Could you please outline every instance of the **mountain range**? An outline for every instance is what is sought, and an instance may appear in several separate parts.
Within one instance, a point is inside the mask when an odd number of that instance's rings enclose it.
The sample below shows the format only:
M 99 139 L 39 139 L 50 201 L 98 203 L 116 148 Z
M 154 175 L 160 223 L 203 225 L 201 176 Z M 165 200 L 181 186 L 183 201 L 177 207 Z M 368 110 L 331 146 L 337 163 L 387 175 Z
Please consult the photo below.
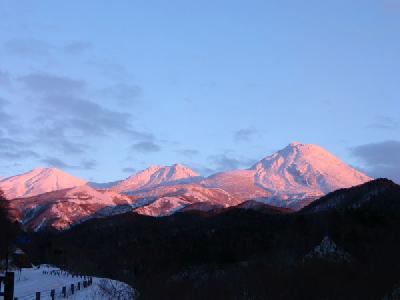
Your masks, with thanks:
M 371 178 L 347 165 L 319 146 L 294 142 L 283 149 L 264 158 L 248 169 L 217 173 L 205 178 L 189 168 L 179 164 L 168 166 L 152 166 L 125 179 L 111 184 L 94 184 L 72 176 L 55 168 L 39 168 L 23 174 L 0 180 L 0 188 L 8 199 L 15 218 L 27 228 L 35 231 L 47 228 L 65 229 L 90 218 L 106 216 L 128 211 L 134 211 L 138 213 L 153 216 L 166 216 L 179 211 L 198 210 L 210 210 L 235 206 L 254 209 L 266 209 L 266 207 L 277 207 L 297 211 L 334 190 L 356 186 L 368 182 Z

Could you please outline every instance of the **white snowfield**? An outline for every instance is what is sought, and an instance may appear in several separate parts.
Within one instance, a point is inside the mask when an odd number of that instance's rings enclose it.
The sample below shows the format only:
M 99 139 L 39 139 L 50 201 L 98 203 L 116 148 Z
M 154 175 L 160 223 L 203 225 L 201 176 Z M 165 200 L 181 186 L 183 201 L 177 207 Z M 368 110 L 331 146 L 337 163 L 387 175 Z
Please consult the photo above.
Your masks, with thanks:
M 51 299 L 50 294 L 53 289 L 55 290 L 55 299 L 90 300 L 94 299 L 105 300 L 117 299 L 124 300 L 128 300 L 135 299 L 135 291 L 127 284 L 117 281 L 109 279 L 92 277 L 92 285 L 85 288 L 83 286 L 84 277 L 74 276 L 57 268 L 43 265 L 38 268 L 25 268 L 20 271 L 15 271 L 15 279 L 14 298 L 18 298 L 18 300 L 32 300 L 36 299 L 36 292 L 41 292 L 41 299 Z M 63 298 L 62 291 L 62 287 L 66 287 L 67 297 Z M 71 284 L 74 284 L 74 294 L 72 294 L 71 288 Z M 78 282 L 80 282 L 80 290 L 78 290 Z

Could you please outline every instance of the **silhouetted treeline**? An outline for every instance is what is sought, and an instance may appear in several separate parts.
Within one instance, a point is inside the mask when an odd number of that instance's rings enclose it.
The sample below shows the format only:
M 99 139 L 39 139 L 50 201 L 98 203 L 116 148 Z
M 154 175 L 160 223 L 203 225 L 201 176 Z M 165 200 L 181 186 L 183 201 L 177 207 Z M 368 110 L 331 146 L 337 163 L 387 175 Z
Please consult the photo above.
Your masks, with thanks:
M 18 230 L 18 225 L 12 222 L 10 216 L 9 203 L 7 199 L 5 198 L 4 194 L 0 189 L 0 242 L 1 240 L 0 247 L 0 261 L 6 257 L 7 250 L 14 244 L 16 235 Z

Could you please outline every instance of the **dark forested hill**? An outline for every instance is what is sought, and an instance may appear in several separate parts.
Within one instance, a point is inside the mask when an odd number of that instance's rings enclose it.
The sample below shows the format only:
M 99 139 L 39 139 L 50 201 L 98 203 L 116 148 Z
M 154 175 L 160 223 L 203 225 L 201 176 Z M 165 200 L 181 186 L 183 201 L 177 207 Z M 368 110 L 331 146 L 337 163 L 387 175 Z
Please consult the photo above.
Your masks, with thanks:
M 358 186 L 346 189 L 341 189 L 331 193 L 315 201 L 303 209 L 303 212 L 310 213 L 314 213 L 328 211 L 359 210 L 379 212 L 384 215 L 400 216 L 400 186 L 389 180 L 381 178 L 366 183 Z
M 339 191 L 319 200 L 299 213 L 291 214 L 264 212 L 238 208 L 207 214 L 190 211 L 160 218 L 154 218 L 130 213 L 103 219 L 91 220 L 62 233 L 42 233 L 36 236 L 35 241 L 29 250 L 35 260 L 63 265 L 72 270 L 120 279 L 130 283 L 139 290 L 142 299 L 380 299 L 400 281 L 400 221 L 395 211 L 399 209 L 398 185 L 385 180 L 378 180 L 356 188 Z M 339 209 L 319 209 L 328 201 L 333 201 Z M 322 240 L 329 241 L 318 246 Z M 385 214 L 389 207 L 392 213 Z

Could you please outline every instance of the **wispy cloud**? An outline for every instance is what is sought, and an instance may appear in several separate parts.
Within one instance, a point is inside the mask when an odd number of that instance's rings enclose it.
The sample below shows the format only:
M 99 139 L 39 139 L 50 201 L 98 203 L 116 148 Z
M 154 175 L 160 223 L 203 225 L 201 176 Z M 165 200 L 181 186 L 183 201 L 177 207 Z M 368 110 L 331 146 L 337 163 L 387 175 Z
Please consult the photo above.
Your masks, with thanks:
M 69 43 L 64 46 L 64 50 L 67 54 L 71 54 L 75 55 L 80 54 L 92 48 L 92 44 L 90 42 L 86 41 L 75 41 Z
M 5 108 L 8 103 L 8 101 L 2 98 L 0 98 L 0 124 L 1 124 L 6 127 L 8 126 L 8 125 L 12 120 L 12 118 L 10 114 L 6 112 Z
M 44 147 L 65 155 L 69 158 L 76 156 L 84 157 L 88 151 L 93 151 L 93 144 L 98 138 L 102 139 L 120 134 L 135 142 L 137 151 L 146 152 L 154 152 L 157 148 L 148 146 L 154 143 L 155 137 L 149 132 L 137 129 L 132 126 L 133 117 L 130 113 L 118 111 L 100 103 L 87 98 L 88 90 L 86 81 L 61 75 L 38 72 L 34 72 L 18 78 L 18 82 L 22 85 L 24 92 L 28 95 L 26 99 L 26 105 L 30 105 L 35 112 L 35 116 L 31 121 L 30 137 L 32 145 L 38 148 Z M 77 168 L 77 166 L 66 163 L 62 160 L 56 160 L 51 157 L 43 161 L 61 168 Z M 80 162 L 81 169 L 90 169 L 95 167 L 95 162 L 88 160 L 84 160 Z M 0 101 L 0 117 L 2 111 Z
M 92 44 L 87 41 L 72 41 L 60 46 L 55 45 L 43 40 L 31 38 L 16 38 L 6 41 L 3 46 L 5 50 L 11 55 L 18 56 L 25 58 L 37 59 L 48 58 L 64 52 L 69 55 L 79 55 L 93 48 Z
M 0 70 L 0 87 L 9 87 L 11 84 L 11 79 L 9 73 L 4 71 Z
M 234 156 L 230 154 L 226 153 L 221 153 L 223 154 L 212 155 L 208 157 L 208 159 L 212 164 L 214 166 L 216 171 L 224 171 L 244 168 L 248 168 L 256 162 L 256 160 L 248 158 L 241 156 Z
M 93 59 L 88 62 L 88 65 L 93 67 L 102 74 L 106 77 L 115 80 L 123 81 L 127 78 L 129 73 L 127 69 L 122 65 L 113 61 L 112 61 L 105 59 Z
M 136 173 L 138 171 L 134 168 L 128 167 L 125 168 L 124 169 L 123 167 L 122 172 L 132 174 Z
M 388 116 L 376 116 L 373 121 L 367 126 L 370 128 L 388 130 L 395 130 L 400 128 L 400 121 L 395 119 Z
M 70 78 L 65 76 L 61 76 L 52 74 L 42 73 L 31 73 L 24 76 L 19 77 L 19 80 L 27 90 L 34 93 L 38 93 L 44 95 L 55 94 L 59 95 L 72 94 L 79 94 L 83 92 L 86 85 L 84 81 Z
M 38 158 L 39 156 L 37 153 L 31 150 L 18 150 L 8 151 L 0 150 L 0 158 L 4 160 L 22 160 L 32 158 Z
M 140 97 L 142 93 L 142 90 L 140 86 L 120 83 L 119 83 L 112 86 L 107 87 L 100 90 L 95 94 L 99 95 L 101 97 L 111 98 L 113 100 L 118 100 L 120 103 L 125 104 L 131 104 L 136 102 L 138 97 Z
M 91 170 L 96 168 L 97 164 L 97 162 L 95 160 L 91 159 L 86 159 L 81 162 L 80 167 L 86 170 Z
M 90 170 L 94 169 L 97 165 L 96 161 L 92 160 L 85 160 L 81 161 L 78 165 L 72 165 L 59 158 L 51 156 L 47 156 L 49 157 L 42 158 L 41 161 L 43 163 L 50 167 L 53 167 L 63 169 L 73 169 Z
M 17 119 L 10 114 L 7 110 L 7 106 L 11 103 L 10 102 L 0 97 L 0 133 L 5 133 L 10 135 L 14 135 L 21 130 L 19 125 Z
M 54 167 L 62 169 L 74 168 L 75 167 L 68 164 L 62 160 L 58 158 L 54 157 L 46 157 L 41 160 L 42 162 L 51 167 Z
M 131 147 L 132 150 L 137 152 L 144 153 L 151 153 L 158 152 L 162 149 L 161 148 L 159 145 L 152 141 L 143 141 L 145 142 L 141 142 L 133 144 Z
M 236 142 L 247 142 L 251 141 L 257 136 L 258 132 L 256 129 L 250 128 L 244 128 L 235 132 L 233 137 Z
M 130 123 L 132 117 L 129 113 L 116 111 L 108 108 L 98 103 L 84 98 L 84 93 L 86 86 L 85 81 L 57 75 L 40 73 L 31 73 L 18 79 L 31 94 L 36 94 L 35 103 L 38 107 L 40 122 L 45 121 L 44 131 L 58 131 L 58 136 L 67 137 L 66 131 L 71 130 L 78 131 L 79 135 L 84 136 L 94 136 L 107 135 L 111 132 L 116 132 L 123 133 L 136 140 L 150 140 L 154 137 L 150 133 L 134 129 Z
M 374 177 L 386 177 L 396 181 L 396 182 L 400 183 L 400 141 L 391 140 L 381 142 L 366 144 L 355 147 L 351 149 L 351 154 L 355 157 L 359 159 L 365 166 L 364 170 L 369 174 Z
M 191 158 L 200 154 L 198 150 L 192 149 L 184 149 L 180 150 L 177 150 L 176 152 L 186 157 Z
M 11 160 L 9 159 L 16 160 L 14 159 L 22 160 L 20 159 L 38 158 L 39 156 L 36 152 L 30 149 L 30 145 L 27 143 L 7 137 L 0 137 L 0 159 L 7 160 Z
M 135 103 L 142 93 L 141 87 L 125 80 L 130 75 L 124 66 L 109 60 L 95 57 L 90 64 L 111 81 L 102 89 L 97 88 L 82 78 L 67 75 L 60 72 L 41 72 L 40 64 L 43 60 L 59 62 L 60 58 L 65 58 L 69 55 L 80 55 L 93 49 L 92 44 L 86 41 L 73 41 L 62 45 L 58 45 L 37 39 L 12 39 L 2 45 L 6 54 L 39 61 L 34 71 L 16 76 L 11 76 L 6 72 L 0 69 L 0 87 L 4 88 L 10 85 L 15 91 L 16 99 L 10 106 L 12 112 L 17 111 L 17 100 L 30 112 L 24 116 L 12 115 L 8 110 L 9 102 L 0 97 L 0 159 L 8 159 L 21 160 L 26 158 L 62 168 L 69 168 L 92 169 L 96 167 L 96 161 L 89 159 L 87 155 L 89 151 L 96 151 L 95 143 L 111 138 L 121 140 L 125 139 L 134 144 L 130 150 L 143 153 L 162 151 L 156 138 L 152 133 L 134 124 L 135 119 L 130 110 L 125 109 L 127 104 Z
M 84 134 L 91 134 L 104 135 L 109 130 L 114 130 L 134 135 L 135 133 L 129 124 L 130 114 L 114 111 L 104 107 L 95 102 L 78 97 L 57 94 L 55 95 L 49 95 L 37 99 L 41 106 L 41 110 L 45 112 L 47 116 L 59 116 L 58 119 L 64 120 L 64 125 L 78 129 Z
M 34 39 L 30 38 L 28 39 L 13 39 L 5 42 L 4 47 L 7 52 L 12 55 L 16 55 L 25 58 L 29 57 L 32 58 L 40 58 L 44 57 L 49 56 L 54 49 L 54 46 L 42 40 Z

